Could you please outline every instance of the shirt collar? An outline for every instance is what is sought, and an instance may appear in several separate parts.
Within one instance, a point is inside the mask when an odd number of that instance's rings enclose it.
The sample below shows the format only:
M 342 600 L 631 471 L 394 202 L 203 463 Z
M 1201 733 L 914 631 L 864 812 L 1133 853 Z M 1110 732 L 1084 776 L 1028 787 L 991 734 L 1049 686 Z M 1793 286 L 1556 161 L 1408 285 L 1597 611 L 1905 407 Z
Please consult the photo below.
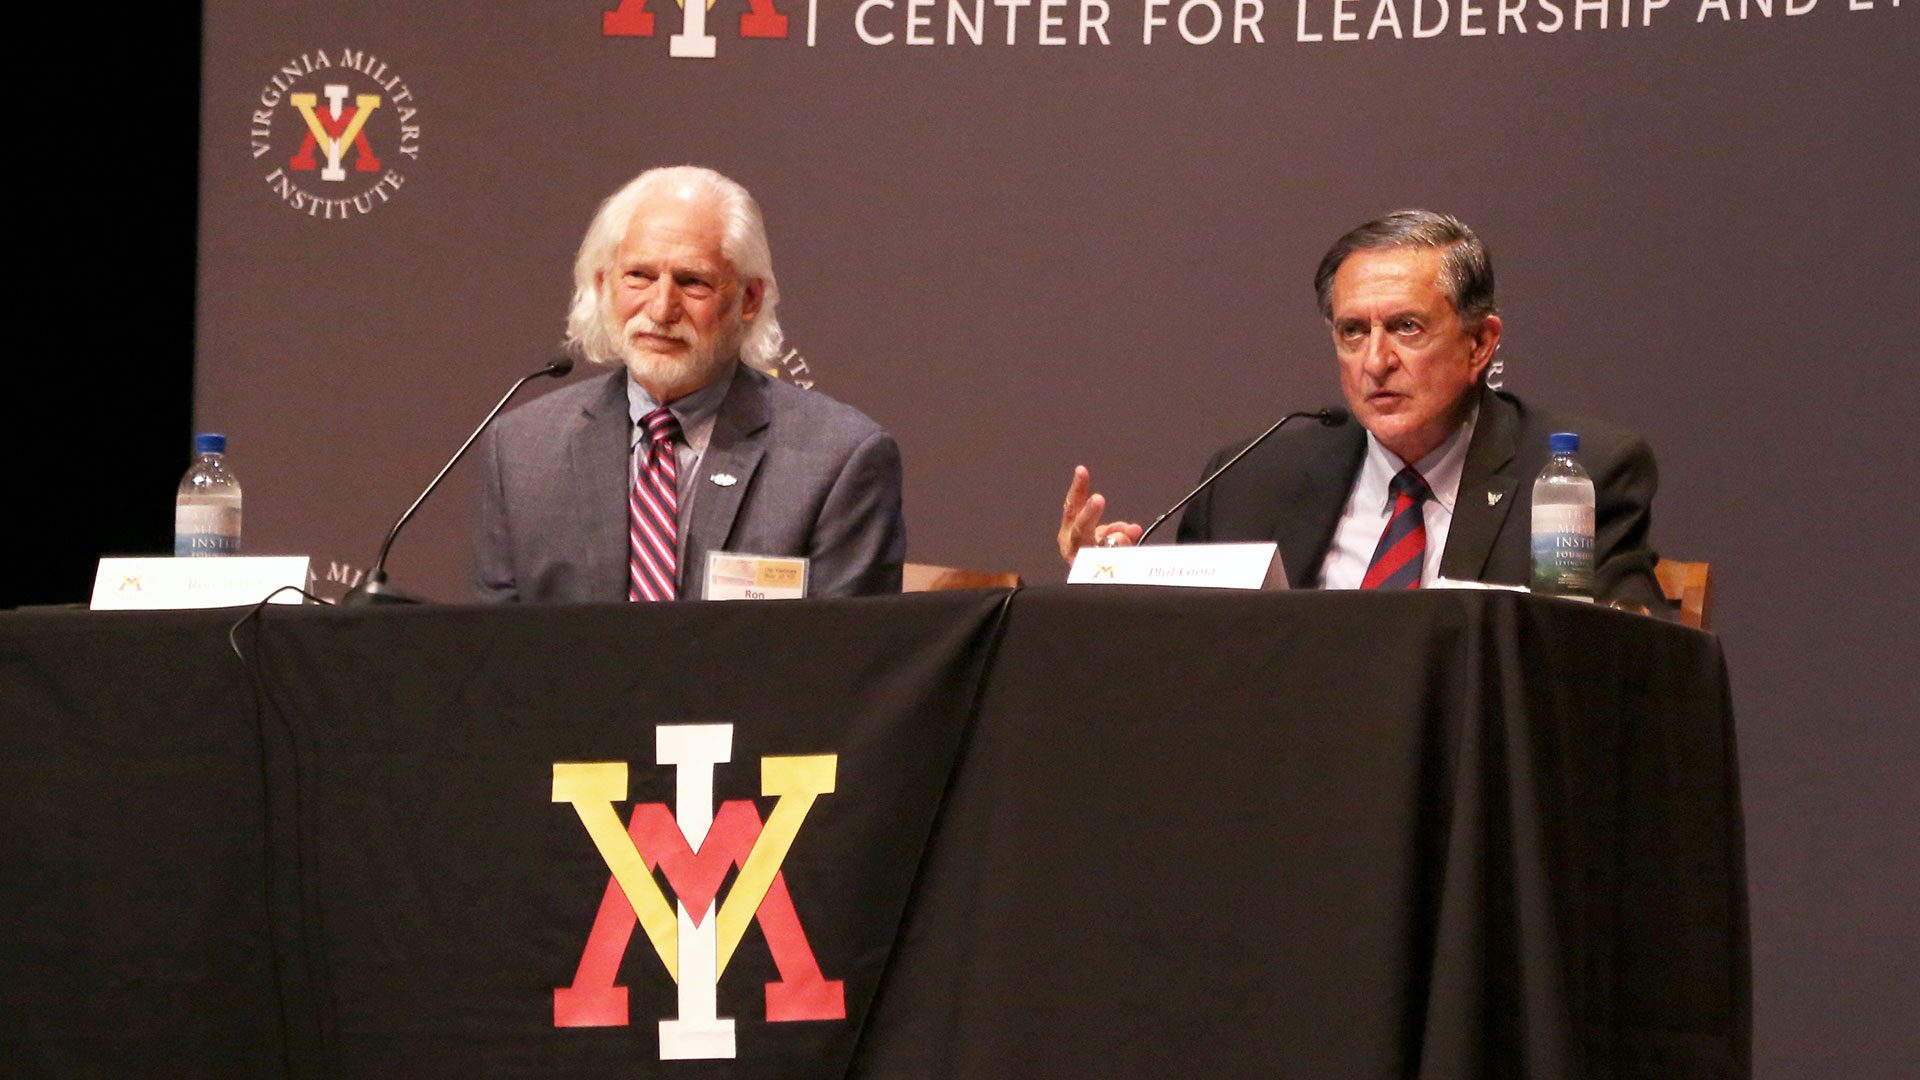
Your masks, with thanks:
M 730 368 L 726 374 L 703 387 L 676 400 L 667 407 L 678 422 L 683 433 L 706 430 L 715 416 L 736 374 L 735 368 Z M 630 440 L 637 439 L 642 418 L 659 407 L 659 403 L 629 375 L 625 382 L 631 423 Z
M 1478 419 L 1479 405 L 1477 400 L 1467 419 L 1444 442 L 1415 464 L 1415 468 L 1426 482 L 1435 499 L 1450 515 L 1453 511 L 1467 451 Z M 1368 431 L 1366 457 L 1362 470 L 1375 474 L 1380 491 L 1388 491 L 1390 479 L 1404 468 L 1405 464 L 1399 457 L 1379 443 L 1372 433 Z

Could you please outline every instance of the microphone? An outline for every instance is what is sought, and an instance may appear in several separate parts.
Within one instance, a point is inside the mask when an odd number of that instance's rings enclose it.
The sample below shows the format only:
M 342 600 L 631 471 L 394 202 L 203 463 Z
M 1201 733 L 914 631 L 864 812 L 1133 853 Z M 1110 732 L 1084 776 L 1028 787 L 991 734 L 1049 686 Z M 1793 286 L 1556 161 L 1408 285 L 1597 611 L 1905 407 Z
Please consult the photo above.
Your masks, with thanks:
M 384 566 L 391 548 L 399 532 L 435 489 L 516 394 L 530 381 L 543 377 L 562 378 L 574 368 L 574 359 L 562 356 L 515 382 L 445 465 L 389 530 L 381 546 L 375 563 L 359 583 L 342 598 L 341 604 L 347 606 L 414 603 L 418 601 L 388 587 Z
M 1209 475 L 1195 488 L 1152 522 L 1143 532 L 1138 543 L 1143 543 L 1165 521 L 1213 483 L 1249 453 L 1290 421 L 1301 418 L 1314 418 L 1326 427 L 1337 427 L 1347 422 L 1351 415 L 1347 408 L 1335 406 L 1314 411 L 1296 412 L 1283 416 L 1264 432 Z

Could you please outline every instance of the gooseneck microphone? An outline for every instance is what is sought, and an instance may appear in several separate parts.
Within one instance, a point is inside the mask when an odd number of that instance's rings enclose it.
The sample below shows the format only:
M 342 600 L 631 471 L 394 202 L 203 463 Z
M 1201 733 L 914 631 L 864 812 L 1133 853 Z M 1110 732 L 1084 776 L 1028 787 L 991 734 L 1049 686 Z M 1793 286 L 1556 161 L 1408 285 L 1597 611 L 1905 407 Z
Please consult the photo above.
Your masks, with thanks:
M 341 605 L 418 603 L 413 599 L 388 587 L 384 565 L 398 533 L 509 402 L 527 383 L 542 377 L 561 378 L 570 373 L 574 366 L 572 357 L 563 356 L 517 380 L 476 428 L 458 450 L 388 531 L 381 546 L 374 566 L 368 570 L 361 581 L 342 598 Z
M 1195 488 L 1152 522 L 1143 532 L 1137 543 L 1142 543 L 1164 522 L 1207 488 L 1249 453 L 1291 420 L 1303 418 L 1316 418 L 1323 426 L 1335 427 L 1345 423 L 1351 415 L 1348 409 L 1341 407 L 1329 407 L 1318 410 L 1291 413 L 1282 417 L 1255 439 L 1209 475 Z

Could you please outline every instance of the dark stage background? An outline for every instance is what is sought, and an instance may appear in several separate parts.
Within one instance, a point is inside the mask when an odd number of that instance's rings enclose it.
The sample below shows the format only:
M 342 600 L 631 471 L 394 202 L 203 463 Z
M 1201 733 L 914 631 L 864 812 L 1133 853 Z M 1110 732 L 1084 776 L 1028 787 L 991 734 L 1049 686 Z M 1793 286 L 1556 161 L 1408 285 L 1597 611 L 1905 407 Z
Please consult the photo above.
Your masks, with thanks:
M 787 38 L 742 38 L 739 0 L 709 10 L 715 59 L 670 57 L 682 9 L 653 0 L 654 37 L 602 37 L 600 3 L 207 5 L 204 62 L 189 10 L 90 30 L 99 52 L 33 60 L 42 81 L 77 81 L 99 124 L 60 109 L 32 120 L 66 165 L 28 227 L 54 258 L 27 291 L 29 392 L 11 395 L 34 448 L 58 447 L 77 536 L 48 560 L 88 547 L 63 575 L 16 563 L 16 599 L 76 600 L 99 550 L 165 550 L 170 496 L 191 432 L 179 387 L 197 358 L 191 424 L 231 435 L 254 551 L 312 553 L 322 572 L 349 577 L 370 559 L 384 528 L 510 380 L 554 354 L 574 247 L 597 200 L 646 165 L 695 160 L 737 176 L 764 202 L 783 291 L 790 375 L 865 409 L 901 437 L 913 558 L 1059 577 L 1049 539 L 1069 467 L 1084 461 L 1124 516 L 1149 516 L 1183 492 L 1211 448 L 1338 393 L 1308 281 L 1321 249 L 1349 224 L 1405 204 L 1448 209 L 1474 224 L 1496 252 L 1506 324 L 1504 385 L 1530 398 L 1626 423 L 1649 436 L 1664 468 L 1655 539 L 1665 554 L 1712 561 L 1739 717 L 1753 912 L 1757 1076 L 1901 1076 L 1920 1053 L 1912 896 L 1920 895 L 1920 701 L 1908 676 L 1916 605 L 1897 555 L 1920 524 L 1909 497 L 1920 397 L 1905 357 L 1919 300 L 1912 65 L 1920 30 L 1912 2 L 1698 3 L 1576 9 L 1527 3 L 1521 33 L 1492 6 L 1416 40 L 1411 2 L 1392 6 L 1404 37 L 1338 42 L 1332 0 L 1264 4 L 1260 40 L 1232 43 L 1232 19 L 1209 45 L 1182 40 L 1176 3 L 1146 45 L 1141 0 L 1111 0 L 1107 44 L 1078 45 L 1079 3 L 1064 7 L 1063 46 L 1037 44 L 1039 10 L 984 7 L 983 43 L 947 45 L 948 4 L 928 5 L 930 46 L 907 45 L 907 0 L 866 7 L 867 45 L 853 3 L 780 1 Z M 286 96 L 331 82 L 384 97 L 366 128 L 381 169 L 331 182 L 289 168 L 304 122 Z M 395 582 L 433 597 L 459 598 L 468 497 L 458 476 L 395 552 Z M 334 221 L 291 205 L 294 187 L 346 200 Z M 372 72 L 304 71 L 300 58 L 346 53 Z M 193 197 L 191 71 L 200 70 L 198 206 Z M 1361 1 L 1337 29 L 1365 37 L 1381 8 Z M 268 107 L 261 96 L 287 64 L 299 71 Z M 198 216 L 197 307 L 186 297 Z

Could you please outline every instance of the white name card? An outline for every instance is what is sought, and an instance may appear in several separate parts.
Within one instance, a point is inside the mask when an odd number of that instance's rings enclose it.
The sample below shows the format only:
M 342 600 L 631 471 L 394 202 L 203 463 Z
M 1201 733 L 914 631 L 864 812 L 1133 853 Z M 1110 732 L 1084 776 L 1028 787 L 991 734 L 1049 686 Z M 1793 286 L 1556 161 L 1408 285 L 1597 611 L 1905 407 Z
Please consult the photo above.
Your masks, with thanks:
M 1531 592 L 1528 587 L 1519 585 L 1492 583 L 1442 577 L 1437 577 L 1424 587 L 1431 589 L 1454 590 L 1509 591 L 1523 593 Z
M 309 556 L 224 556 L 220 557 L 113 557 L 100 559 L 90 605 L 93 610 L 153 610 L 253 606 L 282 586 L 307 587 Z M 273 603 L 300 604 L 304 597 L 290 590 L 274 597 Z
M 805 597 L 809 562 L 802 557 L 770 557 L 715 551 L 708 556 L 702 596 L 707 600 L 774 599 L 799 599 Z
M 1076 555 L 1067 580 L 1071 584 L 1115 584 L 1252 589 L 1288 587 L 1275 542 L 1253 543 L 1162 545 L 1122 547 L 1083 547 Z

